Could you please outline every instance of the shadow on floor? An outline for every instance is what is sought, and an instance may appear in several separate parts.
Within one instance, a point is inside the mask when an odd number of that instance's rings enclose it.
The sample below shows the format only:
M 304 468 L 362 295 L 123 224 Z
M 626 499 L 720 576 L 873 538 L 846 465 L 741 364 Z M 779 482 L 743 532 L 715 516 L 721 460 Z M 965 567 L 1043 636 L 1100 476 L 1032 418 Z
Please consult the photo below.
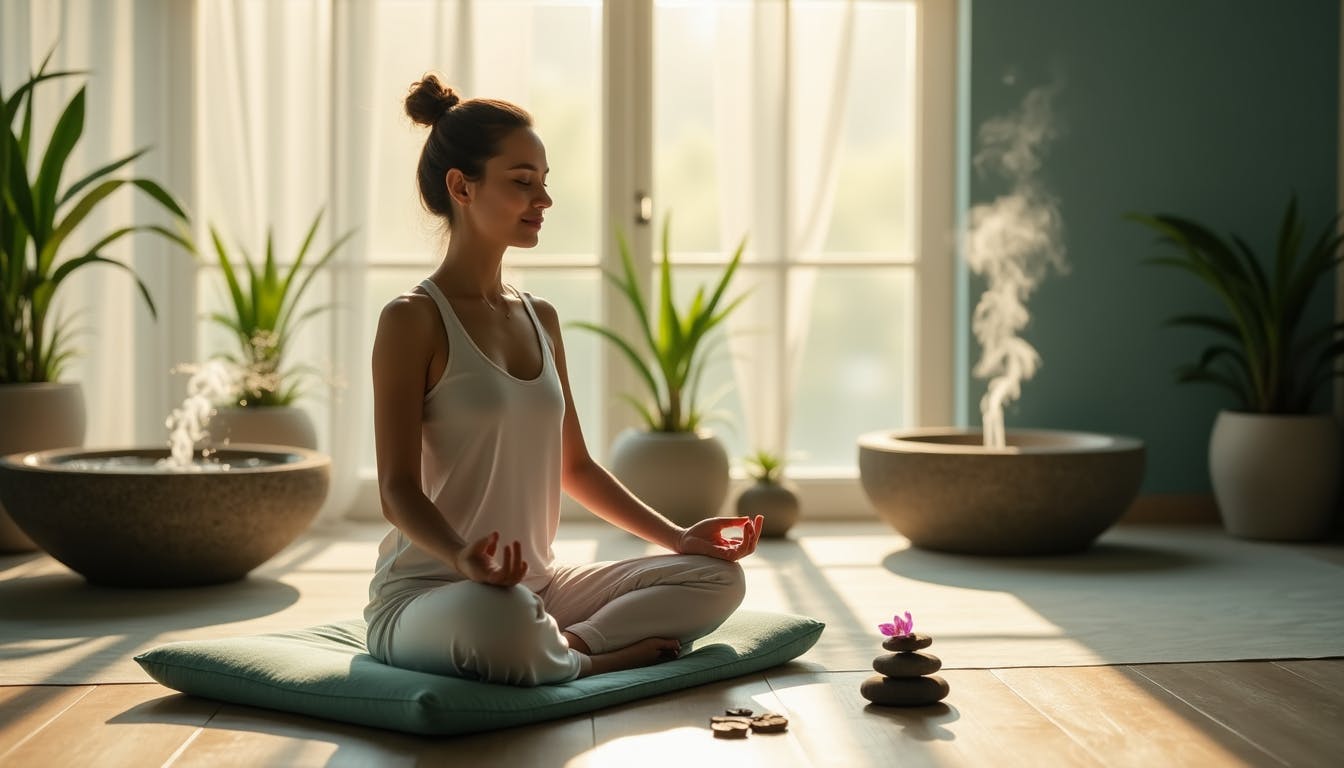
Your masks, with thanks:
M 1027 573 L 1056 574 L 1074 579 L 1092 577 L 1108 578 L 1118 576 L 1175 571 L 1198 567 L 1208 560 L 1195 553 L 1159 547 L 1120 543 L 1100 542 L 1084 552 L 1057 556 L 1013 557 L 976 556 L 936 552 L 911 547 L 891 553 L 882 559 L 882 566 L 891 573 L 917 580 L 967 588 L 997 590 L 1002 588 L 1002 578 L 1005 573 Z

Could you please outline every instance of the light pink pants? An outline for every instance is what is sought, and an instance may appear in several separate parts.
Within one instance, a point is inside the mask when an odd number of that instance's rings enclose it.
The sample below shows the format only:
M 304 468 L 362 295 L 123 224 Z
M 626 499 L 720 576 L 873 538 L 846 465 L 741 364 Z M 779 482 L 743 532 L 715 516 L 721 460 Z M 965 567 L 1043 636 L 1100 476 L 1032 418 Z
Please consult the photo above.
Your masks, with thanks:
M 521 585 L 505 589 L 463 580 L 430 589 L 410 600 L 388 629 L 389 663 L 403 668 L 499 683 L 527 686 L 572 681 L 591 664 L 587 656 L 570 648 L 561 634 L 561 628 L 581 638 L 595 654 L 616 650 L 650 637 L 677 638 L 684 646 L 719 627 L 744 599 L 745 580 L 739 564 L 697 555 L 662 555 L 574 566 L 553 565 L 553 577 L 536 593 Z

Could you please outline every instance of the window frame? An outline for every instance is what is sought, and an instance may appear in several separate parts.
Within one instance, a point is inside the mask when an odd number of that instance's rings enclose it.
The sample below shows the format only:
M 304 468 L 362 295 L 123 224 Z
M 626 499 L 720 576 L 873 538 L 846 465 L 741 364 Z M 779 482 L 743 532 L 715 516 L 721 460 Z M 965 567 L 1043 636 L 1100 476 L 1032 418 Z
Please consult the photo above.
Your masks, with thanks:
M 917 327 L 914 341 L 913 426 L 952 424 L 957 403 L 955 321 L 958 298 L 955 289 L 955 181 L 957 133 L 958 29 L 957 0 L 892 0 L 916 5 L 916 251 L 912 262 L 781 262 L 776 265 L 754 264 L 753 268 L 789 270 L 814 266 L 829 268 L 890 265 L 914 271 Z M 653 275 L 654 227 L 640 211 L 653 189 L 653 62 L 655 0 L 603 2 L 602 197 L 599 267 L 613 271 L 620 268 L 615 232 L 618 226 L 627 234 L 638 275 L 646 281 Z M 847 472 L 795 472 L 790 474 L 809 517 L 815 519 L 872 518 L 873 512 L 857 481 L 857 468 Z M 586 437 L 600 456 L 622 430 L 638 425 L 628 404 L 614 396 L 603 397 L 602 429 Z M 641 384 L 612 345 L 602 345 L 603 393 L 637 391 Z M 636 320 L 616 288 L 603 281 L 600 321 L 624 334 L 637 331 Z M 355 514 L 376 515 L 380 507 L 375 477 L 365 474 L 353 506 Z M 589 514 L 566 496 L 561 512 L 566 519 L 585 519 Z M 748 481 L 736 471 L 723 513 L 731 513 L 734 498 Z M 394 265 L 380 263 L 366 265 L 370 271 Z M 894 425 L 875 423 L 869 429 L 878 430 Z M 519 261 L 514 267 L 527 270 L 529 265 Z
M 956 0 L 908 0 L 916 5 L 916 226 L 914 261 L 898 267 L 914 270 L 917 324 L 912 426 L 951 424 L 955 414 L 955 203 L 956 90 L 958 66 Z M 653 275 L 653 225 L 639 216 L 640 203 L 653 187 L 653 102 L 654 0 L 604 3 L 604 168 L 603 247 L 599 263 L 606 269 L 620 268 L 613 232 L 618 225 L 629 233 L 637 275 Z M 857 485 L 857 467 L 847 473 L 794 472 L 791 476 L 811 517 L 871 517 L 872 510 Z M 635 391 L 639 385 L 625 361 L 609 345 L 604 350 L 605 392 Z M 605 432 L 588 438 L 609 445 L 622 430 L 637 425 L 629 406 L 618 398 L 606 397 Z M 604 285 L 603 320 L 623 333 L 635 330 L 634 320 L 615 289 Z M 753 269 L 778 269 L 783 276 L 794 269 L 812 266 L 841 269 L 853 266 L 872 267 L 895 262 L 863 261 L 753 263 Z M 729 512 L 738 488 L 746 483 L 737 472 L 725 511 Z M 875 422 L 870 428 L 876 431 L 893 425 Z

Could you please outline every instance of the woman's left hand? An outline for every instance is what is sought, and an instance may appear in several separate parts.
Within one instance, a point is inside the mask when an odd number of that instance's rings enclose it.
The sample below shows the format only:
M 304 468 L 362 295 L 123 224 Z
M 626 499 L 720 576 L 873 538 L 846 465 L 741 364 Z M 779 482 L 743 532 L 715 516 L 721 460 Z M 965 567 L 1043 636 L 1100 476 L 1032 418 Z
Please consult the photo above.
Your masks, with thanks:
M 754 518 L 742 517 L 729 518 L 719 517 L 705 519 L 684 530 L 678 540 L 676 550 L 679 554 L 692 554 L 708 556 L 734 562 L 755 552 L 764 520 L 759 515 Z M 724 537 L 724 531 L 742 529 L 741 539 Z

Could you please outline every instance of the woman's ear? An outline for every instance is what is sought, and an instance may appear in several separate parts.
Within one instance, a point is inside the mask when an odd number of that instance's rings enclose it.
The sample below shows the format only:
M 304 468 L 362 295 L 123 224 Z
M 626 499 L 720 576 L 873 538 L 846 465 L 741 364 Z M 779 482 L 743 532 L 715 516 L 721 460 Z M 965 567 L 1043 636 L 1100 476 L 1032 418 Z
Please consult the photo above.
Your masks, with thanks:
M 466 206 L 471 202 L 472 194 L 472 184 L 458 168 L 451 168 L 446 172 L 445 183 L 450 197 L 461 206 Z

